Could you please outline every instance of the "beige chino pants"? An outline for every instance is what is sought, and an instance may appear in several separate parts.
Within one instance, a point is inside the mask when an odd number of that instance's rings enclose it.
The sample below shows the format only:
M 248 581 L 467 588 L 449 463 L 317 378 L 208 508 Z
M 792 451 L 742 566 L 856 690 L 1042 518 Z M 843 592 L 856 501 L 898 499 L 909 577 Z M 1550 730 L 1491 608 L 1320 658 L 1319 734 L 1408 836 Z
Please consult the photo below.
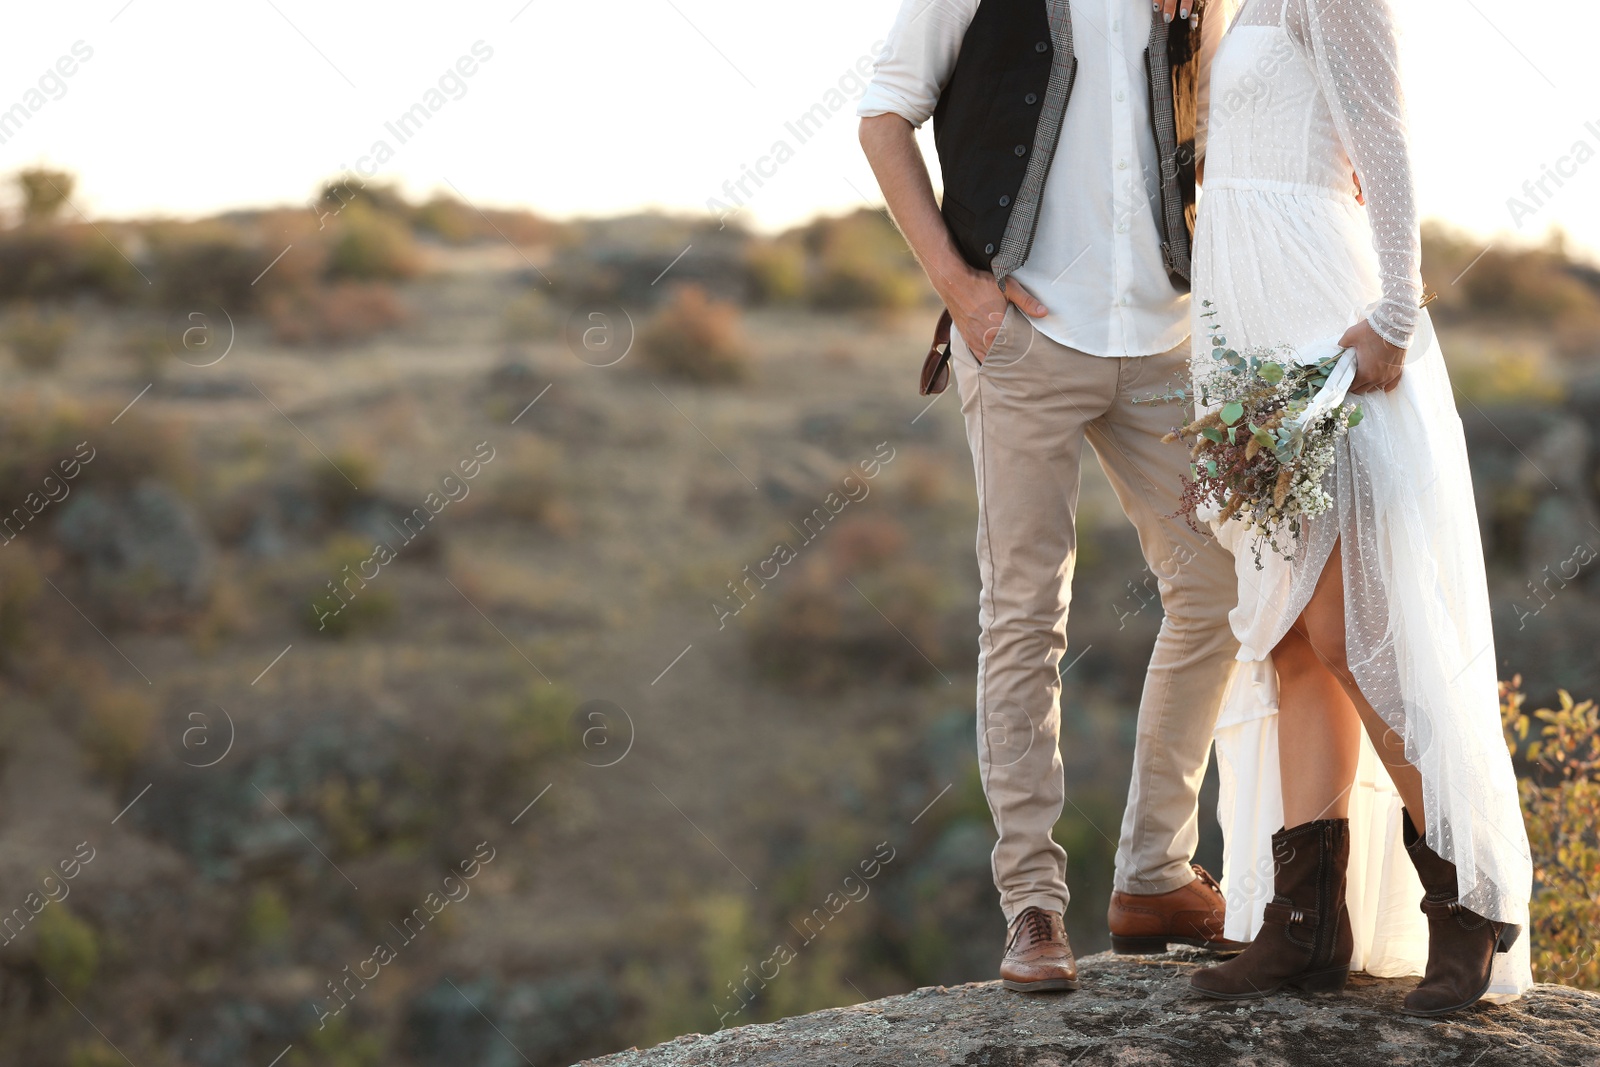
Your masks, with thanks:
M 1070 898 L 1065 879 L 1066 853 L 1051 837 L 1065 798 L 1059 742 L 1061 677 L 1075 548 L 1075 520 L 1084 440 L 1092 445 L 1139 537 L 1141 550 L 1158 583 L 1164 614 L 1139 707 L 1133 774 L 1116 857 L 1115 887 L 1126 892 L 1162 894 L 1194 879 L 1190 863 L 1198 838 L 1198 796 L 1221 700 L 1238 648 L 1227 619 L 1237 599 L 1232 558 L 1214 539 L 1193 532 L 1175 513 L 1189 455 L 1184 445 L 1159 440 L 1184 417 L 1176 402 L 1135 403 L 1188 385 L 1187 342 L 1167 353 L 1137 357 L 1097 357 L 1064 346 L 1039 333 L 1016 307 L 1009 307 L 1000 333 L 981 367 L 956 333 L 951 357 L 975 468 L 979 506 L 977 553 L 982 581 L 977 696 L 979 771 L 998 835 L 991 866 L 1007 923 L 1029 905 L 1064 911 Z

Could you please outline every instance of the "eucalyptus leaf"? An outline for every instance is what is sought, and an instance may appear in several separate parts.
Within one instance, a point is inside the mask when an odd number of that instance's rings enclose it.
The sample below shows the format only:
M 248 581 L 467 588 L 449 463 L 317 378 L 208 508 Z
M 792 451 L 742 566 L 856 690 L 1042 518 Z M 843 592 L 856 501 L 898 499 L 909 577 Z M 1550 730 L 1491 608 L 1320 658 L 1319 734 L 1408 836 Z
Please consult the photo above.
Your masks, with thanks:
M 1244 417 L 1244 410 L 1243 405 L 1237 402 L 1231 402 L 1224 405 L 1220 412 L 1220 417 L 1225 424 L 1231 427 L 1238 423 Z

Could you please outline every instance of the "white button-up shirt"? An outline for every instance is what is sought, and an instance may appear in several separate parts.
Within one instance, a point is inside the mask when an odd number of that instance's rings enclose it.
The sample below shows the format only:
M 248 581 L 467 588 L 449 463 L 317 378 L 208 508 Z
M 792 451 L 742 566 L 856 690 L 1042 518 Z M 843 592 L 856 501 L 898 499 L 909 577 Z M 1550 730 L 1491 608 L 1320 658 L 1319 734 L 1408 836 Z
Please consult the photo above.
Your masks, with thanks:
M 1077 72 L 1057 148 L 1044 186 L 1031 255 L 1013 276 L 1048 308 L 1047 316 L 1032 321 L 1047 336 L 1074 349 L 1100 356 L 1136 356 L 1166 352 L 1188 338 L 1188 296 L 1175 291 L 1165 270 L 1153 205 L 1159 201 L 1159 177 L 1144 54 L 1149 39 L 1152 13 L 1149 0 L 1071 0 L 1071 17 Z M 981 0 L 904 0 L 857 114 L 864 118 L 893 112 L 919 128 L 931 116 L 955 66 L 962 41 Z M 1203 25 L 1196 152 L 1203 153 L 1210 61 L 1224 28 L 1223 3 L 1215 3 Z

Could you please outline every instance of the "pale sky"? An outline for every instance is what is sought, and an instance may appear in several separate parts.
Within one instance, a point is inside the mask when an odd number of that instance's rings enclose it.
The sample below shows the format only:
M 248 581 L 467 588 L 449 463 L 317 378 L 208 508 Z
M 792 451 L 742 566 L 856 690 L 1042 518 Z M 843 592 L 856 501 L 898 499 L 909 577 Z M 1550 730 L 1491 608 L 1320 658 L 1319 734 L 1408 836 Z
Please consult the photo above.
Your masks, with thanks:
M 803 145 L 784 125 L 819 102 L 886 34 L 900 0 L 818 0 L 783 6 L 746 0 L 494 0 L 452 3 L 315 3 L 310 0 L 95 0 L 84 3 L 28 6 L 11 14 L 0 46 L 0 109 L 41 104 L 0 146 L 0 171 L 43 162 L 78 172 L 77 206 L 92 216 L 199 215 L 223 209 L 305 202 L 321 180 L 355 164 L 381 138 L 395 152 L 376 171 L 416 196 L 451 187 L 477 205 L 522 206 L 559 217 L 618 213 L 649 207 L 696 212 L 782 138 L 795 151 L 749 202 L 749 220 L 766 230 L 877 199 L 877 188 L 857 146 L 853 99 Z M 1394 0 L 1406 29 L 1405 61 L 1422 211 L 1487 235 L 1515 232 L 1507 201 L 1583 142 L 1600 151 L 1593 6 L 1571 0 Z M 1528 237 L 1558 223 L 1590 250 L 1600 250 L 1600 158 L 1562 165 L 1574 175 L 1520 229 Z M 405 144 L 384 127 L 438 86 L 444 75 L 448 101 Z M 46 75 L 77 44 L 93 53 L 66 77 Z M 475 45 L 490 58 L 465 65 L 471 76 L 447 75 Z

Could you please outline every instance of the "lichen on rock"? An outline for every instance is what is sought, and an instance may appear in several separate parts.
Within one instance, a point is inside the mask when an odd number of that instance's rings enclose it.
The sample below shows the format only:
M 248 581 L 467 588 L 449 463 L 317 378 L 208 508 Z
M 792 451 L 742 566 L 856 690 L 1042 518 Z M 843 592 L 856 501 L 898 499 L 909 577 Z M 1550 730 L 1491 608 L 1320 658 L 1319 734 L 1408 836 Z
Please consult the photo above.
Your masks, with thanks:
M 1504 1005 L 1482 1005 L 1450 1018 L 1428 1021 L 1398 1014 L 1400 1000 L 1416 981 L 1355 976 L 1342 996 L 1287 993 L 1251 1003 L 1201 999 L 1189 992 L 1188 973 L 1207 957 L 1177 951 L 1163 956 L 1135 958 L 1103 953 L 1080 960 L 1083 988 L 1073 993 L 1032 995 L 1008 992 L 996 981 L 924 988 L 906 994 L 768 1023 L 684 1036 L 648 1050 L 635 1049 L 585 1062 L 584 1067 L 917 1067 L 945 1064 L 967 1067 L 1264 1067 L 1415 1064 L 1468 1067 L 1592 1067 L 1600 1062 L 1600 995 L 1559 986 L 1539 985 L 1518 1001 Z

